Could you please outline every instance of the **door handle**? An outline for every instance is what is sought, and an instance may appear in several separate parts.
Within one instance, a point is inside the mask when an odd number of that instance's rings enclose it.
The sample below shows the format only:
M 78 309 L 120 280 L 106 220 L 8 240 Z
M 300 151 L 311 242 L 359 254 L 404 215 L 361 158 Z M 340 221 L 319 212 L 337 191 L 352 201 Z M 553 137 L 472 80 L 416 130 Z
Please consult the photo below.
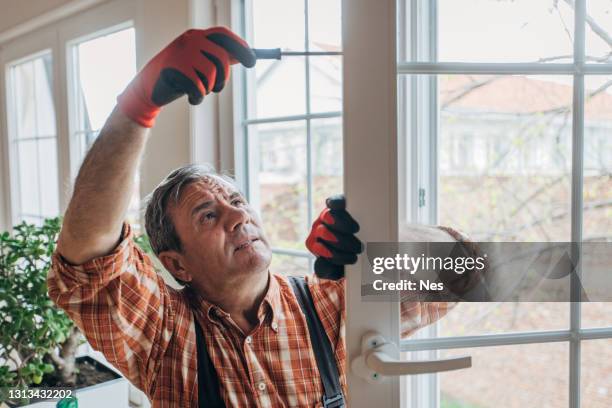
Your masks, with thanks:
M 456 357 L 447 359 L 433 360 L 409 361 L 399 361 L 392 357 L 397 353 L 397 346 L 387 341 L 380 333 L 371 331 L 365 334 L 362 338 L 362 353 L 351 361 L 351 368 L 353 373 L 371 383 L 376 383 L 382 381 L 385 376 L 394 376 L 409 375 L 441 372 L 468 368 L 472 366 L 471 356 Z

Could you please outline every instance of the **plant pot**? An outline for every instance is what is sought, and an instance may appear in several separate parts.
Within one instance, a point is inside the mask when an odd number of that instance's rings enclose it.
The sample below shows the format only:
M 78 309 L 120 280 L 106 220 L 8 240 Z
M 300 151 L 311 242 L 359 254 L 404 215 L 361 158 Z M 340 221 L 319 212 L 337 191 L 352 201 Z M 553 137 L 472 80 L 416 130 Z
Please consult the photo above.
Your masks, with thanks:
M 86 362 L 94 366 L 98 371 L 105 372 L 112 374 L 113 379 L 100 383 L 76 389 L 76 394 L 79 408 L 106 408 L 110 407 L 117 408 L 129 408 L 129 382 L 124 378 L 111 369 L 100 362 L 88 356 L 77 357 L 77 364 Z M 55 408 L 59 400 L 46 400 L 48 401 L 32 402 L 33 403 L 20 407 L 37 408 Z M 4 404 L 0 404 L 0 408 L 4 408 Z M 14 405 L 6 405 L 10 408 Z

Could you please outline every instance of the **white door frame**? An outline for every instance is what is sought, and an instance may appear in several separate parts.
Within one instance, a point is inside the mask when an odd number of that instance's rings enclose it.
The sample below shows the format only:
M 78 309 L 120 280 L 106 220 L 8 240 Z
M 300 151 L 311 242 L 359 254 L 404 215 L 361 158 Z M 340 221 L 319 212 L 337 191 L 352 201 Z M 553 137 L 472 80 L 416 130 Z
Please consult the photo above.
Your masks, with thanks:
M 364 242 L 383 241 L 398 241 L 398 169 L 396 43 L 396 0 L 342 0 L 343 28 L 343 92 L 344 184 L 348 207 L 362 227 L 359 235 Z M 387 378 L 384 382 L 373 385 L 354 375 L 350 369 L 350 362 L 361 353 L 361 338 L 368 330 L 374 330 L 382 334 L 387 340 L 399 344 L 399 302 L 363 302 L 361 295 L 361 264 L 365 258 L 362 254 L 358 263 L 347 268 L 347 290 L 346 294 L 347 314 L 346 343 L 348 355 L 347 376 L 349 393 L 348 402 L 350 407 L 400 407 L 399 377 Z M 399 359 L 399 354 L 391 357 Z

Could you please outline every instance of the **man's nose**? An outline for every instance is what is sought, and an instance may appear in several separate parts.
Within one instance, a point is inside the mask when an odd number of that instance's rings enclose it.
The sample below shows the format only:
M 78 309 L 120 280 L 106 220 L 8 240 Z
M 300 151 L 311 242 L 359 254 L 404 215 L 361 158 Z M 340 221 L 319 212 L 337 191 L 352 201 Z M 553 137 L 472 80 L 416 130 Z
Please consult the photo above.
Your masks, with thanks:
M 242 208 L 238 208 L 233 206 L 227 206 L 228 216 L 228 228 L 231 232 L 239 228 L 244 224 L 248 222 L 249 216 L 246 210 Z

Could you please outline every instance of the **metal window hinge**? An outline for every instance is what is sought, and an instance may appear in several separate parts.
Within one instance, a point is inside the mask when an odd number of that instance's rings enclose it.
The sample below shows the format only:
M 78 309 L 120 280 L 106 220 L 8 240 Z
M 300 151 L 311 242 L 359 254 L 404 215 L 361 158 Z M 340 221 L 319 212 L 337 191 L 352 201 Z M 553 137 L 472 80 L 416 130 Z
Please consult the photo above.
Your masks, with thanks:
M 418 193 L 419 191 L 418 198 L 418 204 L 419 208 L 424 207 L 425 205 L 425 198 L 426 190 L 423 188 L 419 188 Z

